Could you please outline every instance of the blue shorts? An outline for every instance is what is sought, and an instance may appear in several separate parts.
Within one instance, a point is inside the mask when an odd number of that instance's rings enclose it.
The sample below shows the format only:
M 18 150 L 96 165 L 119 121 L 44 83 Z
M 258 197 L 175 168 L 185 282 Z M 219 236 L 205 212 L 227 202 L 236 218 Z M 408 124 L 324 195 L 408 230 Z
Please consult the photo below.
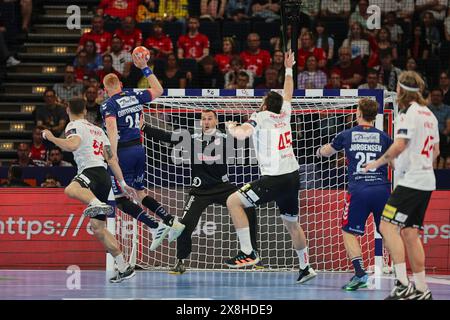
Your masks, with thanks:
M 346 195 L 344 210 L 342 218 L 342 228 L 345 232 L 357 235 L 364 235 L 366 222 L 370 214 L 372 212 L 377 230 L 379 230 L 379 225 L 384 207 L 390 195 L 390 185 L 374 185 L 372 186 L 367 186 L 356 190 Z
M 146 162 L 146 155 L 145 150 L 141 145 L 131 146 L 132 147 L 122 148 L 118 149 L 119 164 L 123 174 L 125 182 L 130 186 L 138 190 L 144 190 L 144 177 Z M 112 188 L 115 196 L 122 194 L 123 192 L 118 182 L 114 177 L 111 169 L 108 169 L 111 175 L 112 183 Z

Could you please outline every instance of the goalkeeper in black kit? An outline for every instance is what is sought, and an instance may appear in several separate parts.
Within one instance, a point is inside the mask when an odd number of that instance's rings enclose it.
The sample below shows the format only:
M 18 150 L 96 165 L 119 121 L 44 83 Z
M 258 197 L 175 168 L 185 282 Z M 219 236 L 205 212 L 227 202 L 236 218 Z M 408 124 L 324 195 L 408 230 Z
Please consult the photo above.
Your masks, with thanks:
M 190 134 L 191 187 L 188 198 L 185 204 L 183 217 L 180 222 L 185 225 L 185 229 L 177 240 L 177 264 L 171 269 L 170 274 L 183 274 L 186 270 L 184 259 L 188 258 L 192 250 L 192 243 L 191 236 L 197 225 L 201 215 L 206 208 L 212 204 L 218 204 L 226 207 L 226 201 L 229 196 L 239 189 L 236 186 L 230 183 L 227 174 L 227 156 L 226 158 L 227 135 L 216 128 L 218 123 L 217 113 L 213 110 L 203 110 L 201 116 L 201 122 L 202 132 Z M 178 143 L 176 135 L 148 125 L 143 124 L 142 129 L 147 138 L 152 138 L 157 141 L 165 142 L 174 145 Z M 257 220 L 255 208 L 252 207 L 245 210 L 249 222 L 252 247 L 257 248 L 256 237 L 257 239 Z M 261 262 L 254 267 L 259 268 L 264 268 Z

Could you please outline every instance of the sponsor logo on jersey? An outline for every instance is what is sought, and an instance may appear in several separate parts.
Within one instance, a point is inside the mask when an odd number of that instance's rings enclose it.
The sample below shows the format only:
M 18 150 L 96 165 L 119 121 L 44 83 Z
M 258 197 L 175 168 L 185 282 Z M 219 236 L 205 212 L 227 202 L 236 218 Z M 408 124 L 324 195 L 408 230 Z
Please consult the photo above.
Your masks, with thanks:
M 380 143 L 380 134 L 375 132 L 352 132 L 352 142 L 355 143 Z
M 126 96 L 122 98 L 116 100 L 117 104 L 121 107 L 119 108 L 123 108 L 136 105 L 136 104 L 140 104 L 139 103 L 138 99 L 134 96 Z
M 192 184 L 193 187 L 197 187 L 201 186 L 202 182 L 200 178 L 198 177 L 194 177 Z
M 384 210 L 382 214 L 383 216 L 389 219 L 393 219 L 394 218 L 397 211 L 397 208 L 390 205 L 386 204 Z

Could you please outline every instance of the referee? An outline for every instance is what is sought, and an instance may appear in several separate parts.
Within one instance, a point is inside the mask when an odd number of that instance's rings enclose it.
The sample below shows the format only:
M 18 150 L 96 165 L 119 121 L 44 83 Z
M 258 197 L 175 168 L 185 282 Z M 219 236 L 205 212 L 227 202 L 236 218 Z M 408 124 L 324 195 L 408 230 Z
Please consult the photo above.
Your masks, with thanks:
M 187 258 L 192 250 L 192 241 L 191 236 L 197 225 L 201 215 L 206 208 L 212 204 L 219 204 L 226 207 L 226 201 L 229 196 L 239 189 L 236 186 L 230 183 L 227 174 L 227 160 L 224 146 L 227 146 L 227 135 L 217 129 L 218 119 L 216 111 L 210 109 L 202 111 L 201 120 L 202 133 L 195 133 L 190 135 L 191 141 L 190 157 L 191 161 L 191 179 L 192 183 L 188 199 L 185 205 L 183 217 L 180 222 L 185 225 L 185 229 L 177 240 L 177 263 L 170 272 L 172 274 L 183 274 L 186 270 L 183 260 Z M 152 138 L 157 141 L 161 141 L 173 145 L 179 141 L 172 141 L 172 133 L 168 132 L 149 126 L 144 123 L 142 129 L 147 138 Z M 256 237 L 257 239 L 257 220 L 255 208 L 251 207 L 245 211 L 249 221 L 251 240 L 253 248 L 257 248 Z M 262 262 L 255 267 L 263 268 Z M 201 153 L 194 151 L 199 150 L 201 145 Z M 221 151 L 216 153 L 216 149 Z

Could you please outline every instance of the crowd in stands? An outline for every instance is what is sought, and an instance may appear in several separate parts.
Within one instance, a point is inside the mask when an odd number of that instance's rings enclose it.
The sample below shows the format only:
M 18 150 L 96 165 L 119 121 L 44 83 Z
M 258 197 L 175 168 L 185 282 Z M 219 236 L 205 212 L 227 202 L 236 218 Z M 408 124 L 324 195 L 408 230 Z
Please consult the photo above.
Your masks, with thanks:
M 284 44 L 279 31 L 269 38 L 254 28 L 243 38 L 218 35 L 213 39 L 200 32 L 202 24 L 217 24 L 219 32 L 225 23 L 234 23 L 239 27 L 260 22 L 280 26 L 280 0 L 200 0 L 196 9 L 186 0 L 101 0 L 92 19 L 92 28 L 81 36 L 75 60 L 66 66 L 64 80 L 44 93 L 45 106 L 36 113 L 37 130 L 48 128 L 58 137 L 68 121 L 63 105 L 73 97 L 84 96 L 88 102 L 88 120 L 100 125 L 99 105 L 106 97 L 102 87 L 102 79 L 109 73 L 114 73 L 120 77 L 125 87 L 146 88 L 149 84 L 132 62 L 131 53 L 136 46 L 145 45 L 150 51 L 149 66 L 165 88 L 219 88 L 236 89 L 259 88 L 282 88 L 284 74 L 283 47 L 291 48 L 291 43 Z M 403 70 L 414 70 L 420 73 L 427 82 L 426 95 L 430 108 L 438 118 L 441 137 L 441 156 L 435 168 L 450 168 L 450 83 L 448 70 L 450 66 L 450 9 L 448 0 L 303 0 L 299 32 L 297 65 L 297 87 L 308 89 L 337 89 L 354 88 L 396 90 L 398 77 Z M 19 165 L 28 165 L 41 160 L 48 166 L 55 162 L 43 158 L 40 150 L 42 143 L 33 139 L 33 158 L 28 159 L 18 153 Z M 381 28 L 371 30 L 367 26 L 367 8 L 374 4 L 380 7 L 382 15 Z M 0 55 L 2 46 L 2 26 L 0 26 Z M 292 27 L 286 30 L 287 38 L 292 35 Z M 172 30 L 182 30 L 179 35 Z M 8 54 L 2 53 L 5 60 Z

